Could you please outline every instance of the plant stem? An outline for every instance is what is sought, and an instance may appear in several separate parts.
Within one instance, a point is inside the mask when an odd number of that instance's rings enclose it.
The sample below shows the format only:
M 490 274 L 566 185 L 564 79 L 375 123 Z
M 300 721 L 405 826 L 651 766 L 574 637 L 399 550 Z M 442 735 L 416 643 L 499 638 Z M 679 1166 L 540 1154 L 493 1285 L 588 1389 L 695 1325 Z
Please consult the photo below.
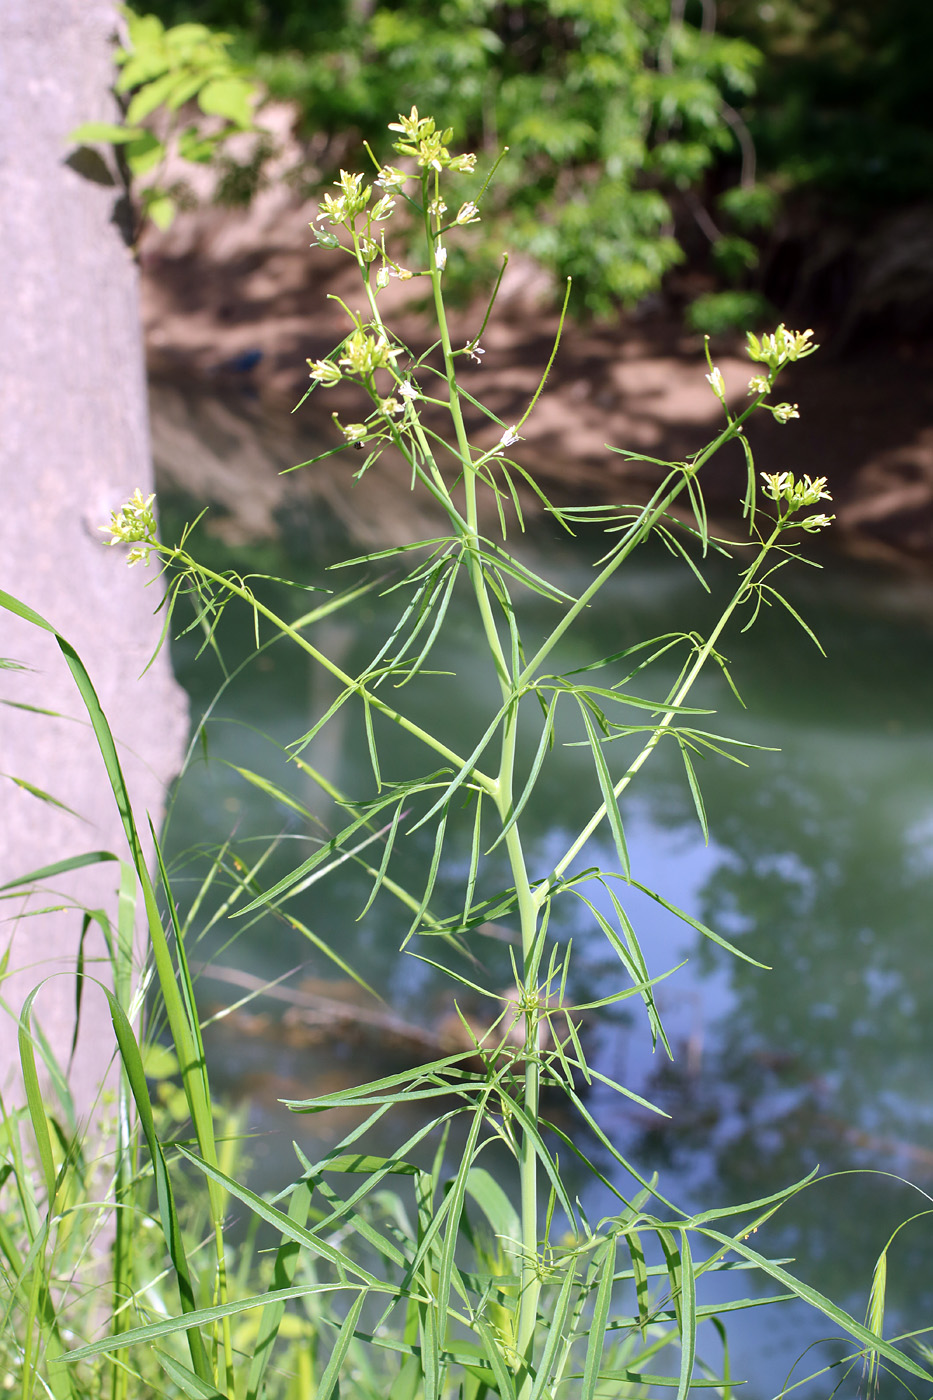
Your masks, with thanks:
M 297 630 L 260 601 L 246 588 L 228 576 L 221 575 L 192 559 L 183 549 L 172 549 L 164 552 L 194 576 L 200 576 L 213 582 L 242 600 L 276 627 L 282 634 L 286 635 L 345 686 L 367 700 L 376 710 L 459 768 L 464 766 L 465 760 L 441 741 L 389 705 L 362 685 L 315 647 Z M 474 767 L 472 773 L 476 780 L 491 796 L 495 796 L 497 789 L 495 780 Z
M 441 285 L 441 273 L 436 261 L 434 240 L 430 226 L 429 216 L 426 212 L 425 219 L 430 257 L 433 296 L 448 386 L 449 408 L 463 470 L 466 518 L 468 533 L 465 538 L 468 570 L 474 590 L 486 641 L 495 665 L 504 700 L 513 692 L 512 679 L 493 617 L 478 547 L 479 536 L 475 473 L 471 450 L 464 423 L 448 326 Z
M 640 752 L 612 789 L 617 800 L 657 747 L 661 739 L 676 717 L 676 710 L 684 703 L 736 608 L 747 596 L 753 577 L 771 550 L 782 529 L 778 523 L 754 561 L 743 574 L 741 583 L 707 640 L 701 648 L 683 680 L 666 702 L 670 707 Z M 606 804 L 602 803 L 551 873 L 534 894 L 539 907 L 546 901 L 555 883 L 582 849 L 606 815 Z
M 667 492 L 656 505 L 647 507 L 629 533 L 629 539 L 621 544 L 605 566 L 558 623 L 527 664 L 516 682 L 517 689 L 527 684 L 560 639 L 638 544 L 642 542 L 706 462 L 727 442 L 738 435 L 742 424 L 754 411 L 756 405 L 752 404 L 719 435 L 694 461 L 684 472 L 678 484 Z
M 479 536 L 475 471 L 462 413 L 451 344 L 430 226 L 426 215 L 434 301 L 449 391 L 449 407 L 464 475 L 465 513 L 470 536 L 466 538 L 468 569 L 484 633 L 499 681 L 503 702 L 516 701 L 505 710 L 495 803 L 502 826 L 510 819 L 513 802 L 515 748 L 518 722 L 517 684 L 512 675 L 496 627 L 478 545 Z M 506 848 L 516 893 L 521 930 L 523 971 L 522 1001 L 525 1025 L 523 1105 L 529 1123 L 536 1124 L 539 1116 L 540 1070 L 538 1056 L 538 1027 L 540 1018 L 536 993 L 538 907 L 531 887 L 517 822 L 506 835 Z M 520 1375 L 518 1400 L 527 1400 L 533 1381 L 531 1366 L 540 1291 L 538 1263 L 538 1203 L 537 1156 L 532 1135 L 523 1130 L 520 1147 L 521 1282 L 516 1333 Z

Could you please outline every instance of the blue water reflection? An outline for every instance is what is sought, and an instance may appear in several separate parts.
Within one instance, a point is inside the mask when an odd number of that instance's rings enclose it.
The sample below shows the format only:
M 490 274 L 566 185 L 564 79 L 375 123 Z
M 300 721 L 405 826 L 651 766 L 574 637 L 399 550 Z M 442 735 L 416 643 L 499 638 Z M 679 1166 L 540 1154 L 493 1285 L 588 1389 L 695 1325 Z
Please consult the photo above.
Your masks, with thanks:
M 671 1114 L 660 1119 L 594 1085 L 587 1103 L 619 1149 L 645 1172 L 660 1171 L 666 1193 L 688 1207 L 757 1198 L 811 1172 L 843 1173 L 802 1193 L 755 1242 L 773 1256 L 795 1256 L 802 1276 L 860 1315 L 867 1301 L 872 1265 L 896 1223 L 932 1204 L 896 1176 L 933 1192 L 933 588 L 839 562 L 786 583 L 791 600 L 818 632 L 829 656 L 823 659 L 786 612 L 773 609 L 748 633 L 726 642 L 731 674 L 748 707 L 743 711 L 720 674 L 709 674 L 691 701 L 718 711 L 708 727 L 780 752 L 739 751 L 748 768 L 714 758 L 699 765 L 712 838 L 705 846 L 677 751 L 659 749 L 624 807 L 634 876 L 771 967 L 768 973 L 734 959 L 644 895 L 618 887 L 653 976 L 688 961 L 656 991 L 675 1057 L 654 1050 L 640 1002 L 626 1000 L 613 1014 L 591 1015 L 584 1030 L 593 1064 Z M 313 833 L 295 811 L 246 783 L 232 765 L 270 775 L 314 810 L 315 787 L 285 761 L 284 749 L 325 710 L 335 695 L 299 656 L 277 644 L 254 661 L 221 696 L 177 795 L 168 832 L 182 897 L 197 886 L 199 859 L 184 852 L 214 850 L 234 832 L 241 859 L 278 838 L 262 875 L 267 885 L 312 849 Z M 383 1072 L 390 1050 L 308 1029 L 283 1030 L 282 1004 L 263 1000 L 216 1024 L 209 1038 L 219 1083 L 252 1095 L 255 1169 L 261 1184 L 280 1184 L 292 1169 L 288 1143 L 293 1136 L 313 1155 L 344 1125 L 288 1115 L 275 1101 Z M 363 923 L 356 922 L 369 882 L 351 863 L 289 903 L 291 913 L 357 968 L 407 1022 L 432 1028 L 451 1012 L 450 993 L 430 967 L 396 952 L 407 922 L 397 903 L 381 895 Z M 668 555 L 644 553 L 596 604 L 554 665 L 561 670 L 677 627 L 707 629 L 734 573 L 728 562 L 715 565 L 712 601 Z M 493 685 L 465 606 L 432 663 L 455 673 L 401 693 L 407 711 L 465 747 Z M 527 817 L 526 847 L 541 874 L 550 869 L 599 801 L 586 749 L 561 746 Z M 270 980 L 300 966 L 307 985 L 340 991 L 341 976 L 293 926 L 262 924 L 240 933 L 240 924 L 213 929 L 195 954 Z M 748 1314 L 731 1332 L 734 1372 L 755 1377 L 748 1394 L 774 1394 L 797 1355 L 829 1330 L 813 1314 L 788 1309 Z M 556 907 L 552 932 L 574 942 L 572 997 L 585 1001 L 626 985 L 626 974 L 584 905 L 569 895 Z M 932 1225 L 923 1219 L 900 1235 L 891 1260 L 892 1329 L 933 1322 Z M 351 670 L 373 654 L 397 599 L 372 595 L 357 626 L 340 613 L 316 631 L 315 643 Z M 350 795 L 368 788 L 366 745 L 356 719 L 347 714 L 303 756 Z M 467 865 L 470 814 L 465 815 L 437 885 L 438 913 L 456 909 Z M 191 637 L 178 643 L 175 662 L 199 712 L 210 703 L 221 675 L 195 659 Z M 582 553 L 551 540 L 545 546 L 547 574 L 571 593 L 585 586 L 589 570 Z M 510 981 L 507 931 L 476 945 L 489 986 Z M 410 840 L 395 873 L 402 884 L 430 859 L 430 836 Z M 225 627 L 219 638 L 230 666 L 250 648 L 251 622 Z M 612 1208 L 611 1196 L 579 1182 L 590 1219 Z M 611 849 L 594 840 L 579 865 L 616 864 Z M 547 605 L 531 599 L 525 620 L 532 633 L 548 626 Z M 393 744 L 400 772 L 418 754 L 403 738 Z M 621 1170 L 589 1143 L 595 1161 L 621 1183 Z M 236 993 L 205 980 L 207 999 L 233 1000 Z M 608 897 L 592 886 L 586 893 L 607 914 Z M 320 563 L 297 564 L 320 582 Z M 836 1381 L 824 1379 L 812 1393 L 828 1393 Z M 274 574 L 297 566 L 272 559 Z

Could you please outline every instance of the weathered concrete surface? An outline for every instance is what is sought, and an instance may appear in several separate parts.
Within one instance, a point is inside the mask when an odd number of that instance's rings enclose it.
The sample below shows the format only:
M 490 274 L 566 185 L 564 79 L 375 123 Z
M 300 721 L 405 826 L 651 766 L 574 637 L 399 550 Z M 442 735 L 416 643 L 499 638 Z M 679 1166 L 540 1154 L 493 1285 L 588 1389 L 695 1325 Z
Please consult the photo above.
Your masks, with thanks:
M 139 679 L 160 632 L 153 614 L 160 592 L 139 567 L 128 573 L 118 550 L 105 548 L 96 527 L 138 487 L 147 493 L 152 479 L 135 263 L 113 218 L 121 188 L 79 174 L 64 162 L 74 149 L 67 136 L 82 120 L 114 120 L 112 41 L 117 25 L 117 8 L 107 0 L 3 0 L 0 20 L 0 585 L 46 617 L 72 642 L 87 666 L 117 738 L 142 827 L 161 818 L 166 785 L 179 766 L 186 726 L 185 706 L 165 655 Z M 0 742 L 0 771 L 41 788 L 80 815 L 72 815 L 0 778 L 0 885 L 48 862 L 100 848 L 126 856 L 126 846 L 103 766 L 76 689 L 54 639 L 3 611 L 0 615 L 0 655 L 27 664 L 29 671 L 0 669 Z M 18 970 L 0 989 L 7 1006 L 17 1013 L 26 993 L 42 978 L 73 967 L 82 919 L 74 904 L 115 908 L 116 864 L 49 881 L 45 891 L 0 900 L 0 950 L 12 943 L 10 967 Z M 74 1080 L 81 1104 L 88 1108 L 114 1045 L 104 1002 L 88 993 Z M 74 978 L 56 975 L 37 1000 L 37 1015 L 59 1057 L 67 1058 L 73 1028 Z M 0 1087 L 6 1095 L 18 1074 L 14 1022 L 0 1014 Z M 104 952 L 99 932 L 90 933 L 88 959 Z M 64 717 L 49 718 L 13 705 L 42 706 Z

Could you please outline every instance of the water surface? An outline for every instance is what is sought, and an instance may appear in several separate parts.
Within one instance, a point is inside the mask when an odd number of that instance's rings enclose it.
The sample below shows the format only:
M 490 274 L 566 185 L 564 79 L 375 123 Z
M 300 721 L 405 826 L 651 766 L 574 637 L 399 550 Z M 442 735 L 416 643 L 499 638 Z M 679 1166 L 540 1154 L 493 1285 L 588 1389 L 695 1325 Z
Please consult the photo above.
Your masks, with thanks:
M 707 727 L 769 750 L 737 749 L 748 767 L 713 757 L 698 765 L 711 832 L 706 845 L 677 751 L 662 747 L 639 777 L 623 807 L 634 876 L 771 967 L 766 972 L 730 956 L 636 890 L 621 893 L 653 975 L 686 961 L 657 991 L 675 1058 L 653 1049 L 640 1002 L 588 1019 L 584 1034 L 594 1066 L 666 1109 L 662 1120 L 594 1086 L 587 1103 L 618 1148 L 686 1207 L 755 1199 L 820 1168 L 821 1179 L 768 1224 L 755 1244 L 774 1256 L 795 1256 L 802 1276 L 861 1316 L 875 1259 L 898 1221 L 932 1204 L 899 1176 L 933 1193 L 933 958 L 933 587 L 837 560 L 787 577 L 787 596 L 819 635 L 825 659 L 784 609 L 772 608 L 744 636 L 735 631 L 723 645 L 744 710 L 720 672 L 709 672 L 690 700 L 715 711 Z M 196 887 L 198 863 L 183 852 L 217 849 L 233 832 L 241 856 L 278 838 L 261 878 L 267 885 L 312 849 L 309 825 L 293 809 L 250 786 L 230 764 L 270 776 L 316 813 L 321 798 L 283 752 L 336 698 L 333 685 L 300 654 L 277 643 L 242 671 L 212 706 L 207 733 L 177 791 L 167 838 L 182 897 Z M 276 1102 L 384 1073 L 394 1052 L 368 1037 L 281 1030 L 286 1002 L 255 999 L 240 1016 L 217 1022 L 208 1038 L 218 1086 L 250 1097 L 255 1178 L 263 1186 L 281 1185 L 293 1175 L 292 1137 L 312 1156 L 328 1148 L 345 1123 L 291 1115 Z M 435 1030 L 451 1012 L 451 992 L 432 968 L 397 951 L 407 923 L 399 903 L 382 895 L 359 923 L 369 881 L 350 863 L 288 904 L 289 911 L 364 975 L 405 1022 Z M 708 631 L 735 580 L 734 563 L 714 561 L 711 598 L 665 551 L 641 550 L 598 600 L 554 662 L 560 671 L 675 629 Z M 455 606 L 431 667 L 452 672 L 391 695 L 409 713 L 467 752 L 495 689 L 466 596 Z M 347 995 L 345 978 L 296 929 L 266 921 L 247 929 L 227 923 L 199 946 L 196 955 L 268 980 L 302 968 L 285 983 Z M 526 817 L 525 846 L 538 873 L 545 874 L 600 801 L 588 751 L 568 743 L 557 748 Z M 732 1325 L 733 1371 L 753 1378 L 747 1394 L 774 1395 L 799 1352 L 831 1331 L 825 1321 L 796 1307 L 756 1312 Z M 572 996 L 587 1001 L 626 984 L 619 963 L 584 904 L 569 896 L 555 906 L 552 933 L 574 942 Z M 891 1255 L 892 1329 L 933 1323 L 932 1224 L 922 1219 L 901 1233 Z M 314 642 L 352 673 L 373 655 L 401 599 L 373 591 L 357 610 L 338 613 L 315 629 Z M 356 719 L 346 711 L 302 756 L 352 796 L 371 788 L 365 739 Z M 589 582 L 590 545 L 541 536 L 526 556 L 571 594 Z M 176 645 L 176 666 L 199 714 L 213 703 L 222 672 L 190 634 Z M 308 559 L 291 542 L 253 552 L 253 568 L 334 586 L 325 549 Z M 454 832 L 432 906 L 444 914 L 457 908 L 468 859 L 468 814 Z M 229 615 L 217 636 L 231 670 L 252 648 L 251 620 Z M 507 941 L 486 938 L 477 944 L 488 986 L 505 986 L 511 979 Z M 394 875 L 415 884 L 431 856 L 425 831 L 408 842 Z M 576 1184 L 590 1220 L 613 1210 L 612 1196 L 582 1179 Z M 557 619 L 554 606 L 529 597 L 522 620 L 534 635 Z M 424 756 L 401 735 L 389 750 L 396 777 Z M 594 839 L 579 864 L 618 867 L 607 840 Z M 268 585 L 268 593 L 283 610 L 311 607 L 315 598 Z M 595 1144 L 587 1144 L 601 1167 L 627 1191 L 632 1183 Z M 201 996 L 219 1004 L 244 994 L 205 979 Z M 650 692 L 657 695 L 676 672 L 662 663 Z M 410 1126 L 396 1119 L 382 1147 L 401 1141 Z M 807 1393 L 828 1394 L 839 1378 L 835 1373 Z M 604 910 L 609 899 L 591 886 L 586 893 Z

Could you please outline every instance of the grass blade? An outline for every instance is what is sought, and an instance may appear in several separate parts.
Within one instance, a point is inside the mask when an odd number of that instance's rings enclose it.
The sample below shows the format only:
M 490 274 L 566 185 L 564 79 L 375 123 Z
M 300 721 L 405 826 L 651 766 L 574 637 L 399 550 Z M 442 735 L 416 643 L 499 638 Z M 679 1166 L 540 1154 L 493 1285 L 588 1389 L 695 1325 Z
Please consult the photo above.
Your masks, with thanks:
M 0 885 L 0 891 L 10 890 L 26 885 L 31 885 L 54 877 L 60 874 L 87 867 L 98 863 L 119 860 L 114 853 L 102 851 L 95 851 L 68 858 L 42 867 L 16 879 Z

